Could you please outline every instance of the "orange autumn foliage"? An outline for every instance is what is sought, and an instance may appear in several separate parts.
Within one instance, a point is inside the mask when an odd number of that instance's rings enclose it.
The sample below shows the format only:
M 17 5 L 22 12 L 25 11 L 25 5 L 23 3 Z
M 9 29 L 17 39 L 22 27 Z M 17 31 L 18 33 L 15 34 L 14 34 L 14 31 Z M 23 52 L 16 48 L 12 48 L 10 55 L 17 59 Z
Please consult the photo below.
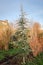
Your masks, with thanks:
M 8 50 L 8 44 L 10 39 L 11 33 L 9 24 L 7 20 L 3 21 L 4 20 L 0 20 L 0 49 L 3 49 Z
M 41 29 L 39 28 L 41 28 L 39 23 L 34 23 L 34 24 L 31 31 L 31 37 L 30 46 L 32 50 L 34 56 L 36 56 L 41 52 L 43 51 L 43 37 L 39 37 L 39 34 L 43 33 Z

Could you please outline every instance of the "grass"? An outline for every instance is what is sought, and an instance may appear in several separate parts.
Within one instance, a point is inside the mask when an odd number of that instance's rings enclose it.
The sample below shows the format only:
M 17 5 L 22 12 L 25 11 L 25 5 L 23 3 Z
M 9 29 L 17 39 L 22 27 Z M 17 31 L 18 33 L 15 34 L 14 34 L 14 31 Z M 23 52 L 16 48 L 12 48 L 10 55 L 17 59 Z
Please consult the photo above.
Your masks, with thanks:
M 43 52 L 41 53 L 31 61 L 27 61 L 25 65 L 43 65 Z
M 0 50 L 0 60 L 4 59 L 6 56 L 11 56 L 22 53 L 25 52 L 23 50 L 19 48 L 14 48 L 16 49 L 9 49 L 8 51 L 2 50 Z
M 7 51 L 4 50 L 0 50 L 0 60 L 4 59 L 7 55 L 10 56 L 17 55 L 15 54 L 20 54 L 24 52 L 23 50 L 19 48 L 18 49 L 14 48 L 16 49 L 10 49 Z M 32 60 L 31 61 L 27 61 L 25 65 L 43 65 L 43 53 L 40 53 L 39 55 Z

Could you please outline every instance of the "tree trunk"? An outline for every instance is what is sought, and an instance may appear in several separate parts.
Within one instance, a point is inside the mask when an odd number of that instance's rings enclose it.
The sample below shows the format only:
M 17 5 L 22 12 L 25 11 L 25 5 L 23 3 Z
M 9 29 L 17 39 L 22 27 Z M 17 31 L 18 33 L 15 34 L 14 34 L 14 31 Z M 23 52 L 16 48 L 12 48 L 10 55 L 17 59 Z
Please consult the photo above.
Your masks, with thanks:
M 23 64 L 25 64 L 25 56 L 23 56 Z

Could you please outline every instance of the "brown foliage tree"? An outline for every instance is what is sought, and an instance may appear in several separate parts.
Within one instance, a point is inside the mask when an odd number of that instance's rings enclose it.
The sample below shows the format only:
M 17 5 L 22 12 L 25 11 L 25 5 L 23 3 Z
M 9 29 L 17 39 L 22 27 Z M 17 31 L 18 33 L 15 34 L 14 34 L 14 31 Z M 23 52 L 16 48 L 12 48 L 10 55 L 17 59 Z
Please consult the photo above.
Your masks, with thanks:
M 0 49 L 3 49 L 8 50 L 8 46 L 10 39 L 11 33 L 10 26 L 8 22 L 9 21 L 2 21 L 1 19 L 0 24 Z
M 38 23 L 34 23 L 33 27 L 32 28 L 31 37 L 30 46 L 33 52 L 34 57 L 35 56 L 40 52 L 41 52 L 42 46 L 40 41 L 39 43 L 39 37 L 38 36 L 40 32 L 40 24 Z

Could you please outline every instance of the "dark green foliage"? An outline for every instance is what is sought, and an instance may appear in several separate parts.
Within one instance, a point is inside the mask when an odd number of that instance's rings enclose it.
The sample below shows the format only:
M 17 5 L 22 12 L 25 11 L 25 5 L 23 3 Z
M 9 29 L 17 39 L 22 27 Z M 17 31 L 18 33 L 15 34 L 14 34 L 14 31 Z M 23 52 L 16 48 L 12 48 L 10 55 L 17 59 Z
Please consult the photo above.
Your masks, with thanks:
M 10 43 L 9 44 L 9 49 L 13 49 L 14 47 L 14 45 Z
M 32 57 L 32 60 L 30 55 L 30 60 L 29 57 L 25 64 L 22 64 L 22 52 L 23 54 L 24 52 L 22 49 L 18 48 L 16 49 L 9 49 L 8 51 L 2 50 L 0 50 L 0 60 L 4 59 L 7 55 L 10 56 L 15 56 L 16 55 L 15 61 L 18 61 L 20 65 L 43 65 L 43 53 L 41 53 L 36 57 Z M 17 60 L 21 60 L 20 62 Z
M 6 56 L 12 56 L 17 54 L 17 55 L 21 53 L 25 53 L 24 52 L 23 50 L 19 48 L 14 48 L 16 49 L 9 49 L 8 51 L 2 50 L 0 50 L 0 60 L 4 59 Z

